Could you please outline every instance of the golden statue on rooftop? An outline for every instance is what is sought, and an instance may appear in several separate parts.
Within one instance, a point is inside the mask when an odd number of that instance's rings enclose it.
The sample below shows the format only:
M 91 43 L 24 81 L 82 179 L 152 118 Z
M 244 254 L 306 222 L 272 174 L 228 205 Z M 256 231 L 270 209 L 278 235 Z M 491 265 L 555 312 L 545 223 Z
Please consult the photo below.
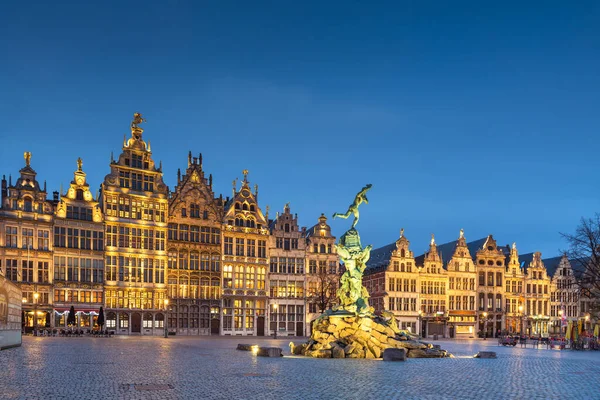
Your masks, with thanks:
M 26 164 L 27 167 L 31 166 L 30 165 L 31 156 L 31 152 L 24 152 L 24 157 Z
M 143 118 L 141 113 L 136 112 L 134 115 L 133 120 L 131 124 L 131 128 L 132 136 L 136 139 L 140 139 L 143 132 L 143 129 L 139 127 L 139 124 L 146 122 L 147 122 L 145 118 Z

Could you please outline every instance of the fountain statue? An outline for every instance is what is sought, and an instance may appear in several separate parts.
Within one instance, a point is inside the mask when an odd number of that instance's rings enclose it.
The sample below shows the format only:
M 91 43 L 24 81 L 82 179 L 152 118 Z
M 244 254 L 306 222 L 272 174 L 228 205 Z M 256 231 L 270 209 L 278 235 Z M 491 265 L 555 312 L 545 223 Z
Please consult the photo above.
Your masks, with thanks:
M 372 246 L 362 247 L 359 234 L 356 228 L 359 218 L 359 206 L 363 203 L 368 204 L 366 193 L 373 185 L 368 184 L 358 192 L 346 213 L 334 213 L 333 218 L 337 217 L 346 219 L 352 215 L 354 219 L 351 227 L 340 238 L 335 247 L 339 256 L 345 267 L 345 271 L 341 276 L 337 293 L 339 304 L 326 311 L 312 322 L 312 333 L 308 342 L 299 346 L 291 346 L 293 353 L 318 358 L 381 358 L 386 349 L 402 349 L 393 351 L 404 353 L 404 357 L 415 358 L 436 358 L 452 356 L 444 350 L 434 348 L 431 344 L 418 341 L 416 336 L 405 330 L 400 329 L 392 312 L 384 311 L 377 316 L 369 305 L 369 293 L 362 283 L 363 276 Z

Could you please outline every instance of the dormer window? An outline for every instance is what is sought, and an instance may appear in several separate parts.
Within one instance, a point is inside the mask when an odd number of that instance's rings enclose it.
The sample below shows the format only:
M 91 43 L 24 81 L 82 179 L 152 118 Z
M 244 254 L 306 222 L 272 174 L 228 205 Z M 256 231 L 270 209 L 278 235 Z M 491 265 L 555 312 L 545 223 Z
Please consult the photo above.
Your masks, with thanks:
M 25 198 L 24 201 L 24 211 L 28 212 L 32 212 L 33 211 L 32 200 L 29 198 Z
M 84 200 L 84 196 L 83 191 L 82 189 L 77 189 L 76 192 L 76 200 Z

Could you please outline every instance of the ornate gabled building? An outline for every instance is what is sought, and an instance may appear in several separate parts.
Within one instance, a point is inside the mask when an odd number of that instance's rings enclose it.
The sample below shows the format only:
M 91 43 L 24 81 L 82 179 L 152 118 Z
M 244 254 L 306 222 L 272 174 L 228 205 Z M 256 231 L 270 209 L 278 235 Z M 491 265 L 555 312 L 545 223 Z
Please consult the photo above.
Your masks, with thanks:
M 505 273 L 505 322 L 504 330 L 511 334 L 519 334 L 523 333 L 524 299 L 523 285 L 524 281 L 524 272 L 520 262 L 516 243 L 513 243 Z
M 579 289 L 574 272 L 570 262 L 567 256 L 564 255 L 559 258 L 559 262 L 555 270 L 552 278 L 551 293 L 551 310 L 550 314 L 552 322 L 552 333 L 557 334 L 565 333 L 569 321 L 574 322 L 578 320 L 580 313 L 579 300 L 580 302 Z M 545 264 L 548 268 L 548 261 L 544 261 Z
M 86 179 L 86 175 L 82 168 L 82 160 L 78 158 L 76 171 L 66 194 L 55 192 L 56 204 L 53 233 L 54 237 L 53 291 L 54 305 L 54 327 L 66 327 L 69 309 L 73 306 L 76 313 L 76 326 L 90 329 L 94 327 L 100 308 L 104 303 L 104 220 L 98 200 L 94 198 Z
M 260 209 L 258 203 L 258 185 L 254 186 L 254 193 L 251 191 L 247 177 L 248 171 L 244 170 L 241 188 L 237 191 L 237 179 L 233 184 L 233 197 L 225 206 L 225 214 L 223 220 L 223 280 L 222 324 L 221 333 L 227 335 L 250 335 L 265 336 L 265 317 L 267 297 L 267 290 L 266 286 L 268 262 L 267 245 L 269 238 L 267 219 Z
M 289 203 L 285 205 L 282 215 L 278 213 L 276 219 L 270 222 L 269 258 L 270 262 L 269 277 L 269 313 L 270 313 L 268 334 L 275 334 L 290 336 L 305 336 L 305 309 L 306 305 L 305 286 L 305 268 L 306 242 L 304 238 L 306 230 L 299 228 L 297 215 L 290 212 Z
M 550 294 L 550 278 L 548 277 L 546 269 L 542 260 L 540 252 L 534 252 L 532 260 L 526 270 L 524 282 L 525 291 L 524 294 L 524 306 L 525 330 L 528 335 L 547 335 L 549 332 L 550 310 L 551 295 Z
M 448 277 L 448 291 L 449 337 L 464 338 L 475 337 L 476 333 L 476 281 L 477 273 L 464 235 L 464 231 L 461 229 L 454 253 L 447 265 Z
M 505 254 L 497 245 L 495 239 L 489 234 L 483 246 L 476 254 L 476 265 L 478 278 L 477 293 L 478 319 L 479 331 L 484 333 L 486 337 L 493 337 L 504 328 L 504 313 L 503 309 L 504 301 L 504 285 L 505 261 Z
M 10 176 L 8 183 L 3 176 L 1 191 L 0 226 L 0 269 L 7 279 L 17 283 L 22 290 L 24 325 L 27 331 L 37 327 L 51 326 L 52 314 L 52 240 L 53 206 L 47 199 L 46 184 L 42 188 L 36 178 L 38 173 L 31 167 L 31 153 L 24 152 L 25 165 L 20 171 L 20 176 L 13 186 Z
M 363 283 L 369 292 L 371 302 L 374 306 L 376 314 L 388 310 L 394 313 L 400 327 L 414 333 L 420 331 L 419 322 L 419 308 L 418 304 L 419 296 L 418 290 L 419 286 L 419 272 L 415 264 L 414 253 L 409 249 L 410 243 L 404 235 L 404 229 L 401 229 L 399 238 L 395 243 L 372 251 L 368 265 L 363 276 Z
M 419 276 L 422 328 L 421 335 L 425 337 L 437 335 L 445 337 L 448 319 L 448 271 L 444 268 L 442 259 L 437 249 L 434 237 L 432 234 L 429 250 L 424 257 L 423 264 L 419 270 Z
M 306 320 L 307 324 L 306 331 L 307 335 L 310 335 L 312 325 L 312 321 L 329 308 L 337 304 L 337 291 L 341 274 L 340 265 L 340 261 L 335 248 L 335 243 L 336 237 L 332 235 L 331 228 L 327 223 L 327 218 L 322 213 L 316 224 L 306 230 L 306 279 L 307 295 Z
M 167 278 L 169 302 L 168 329 L 178 335 L 202 335 L 219 334 L 220 326 L 221 291 L 221 222 L 223 218 L 223 198 L 215 198 L 212 186 L 212 174 L 207 179 L 203 170 L 202 155 L 193 158 L 190 152 L 188 156 L 187 168 L 184 176 L 178 169 L 177 184 L 169 199 L 168 236 L 168 274 Z
M 168 208 L 168 188 L 163 182 L 161 166 L 157 167 L 153 159 L 150 144 L 141 139 L 143 131 L 138 125 L 145 120 L 137 112 L 131 125 L 132 138 L 124 139 L 122 152 L 116 161 L 111 158 L 110 171 L 101 186 L 101 202 L 105 220 L 105 281 L 106 327 L 120 334 L 163 334 L 166 291 L 165 279 L 167 260 L 166 243 Z

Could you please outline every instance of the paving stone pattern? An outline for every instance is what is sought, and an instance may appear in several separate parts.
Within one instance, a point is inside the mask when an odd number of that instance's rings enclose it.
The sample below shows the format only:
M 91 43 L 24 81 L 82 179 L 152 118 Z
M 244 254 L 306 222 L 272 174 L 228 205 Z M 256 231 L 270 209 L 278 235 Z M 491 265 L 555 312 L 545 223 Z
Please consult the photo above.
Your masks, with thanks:
M 257 357 L 250 352 L 236 350 L 237 343 L 250 343 L 284 348 L 284 354 L 289 355 L 289 339 L 279 340 L 237 337 L 233 338 L 187 338 L 129 337 L 99 338 L 25 337 L 22 347 L 0 351 L 0 399 L 7 399 L 315 399 L 587 399 L 600 399 L 600 352 L 584 352 L 498 347 L 495 341 L 435 341 L 457 357 L 450 359 L 411 359 L 401 363 L 389 363 L 377 360 L 353 359 L 318 359 L 299 357 L 267 358 Z M 470 358 L 479 351 L 496 351 L 498 359 L 478 359 Z M 297 339 L 297 345 L 306 339 Z

